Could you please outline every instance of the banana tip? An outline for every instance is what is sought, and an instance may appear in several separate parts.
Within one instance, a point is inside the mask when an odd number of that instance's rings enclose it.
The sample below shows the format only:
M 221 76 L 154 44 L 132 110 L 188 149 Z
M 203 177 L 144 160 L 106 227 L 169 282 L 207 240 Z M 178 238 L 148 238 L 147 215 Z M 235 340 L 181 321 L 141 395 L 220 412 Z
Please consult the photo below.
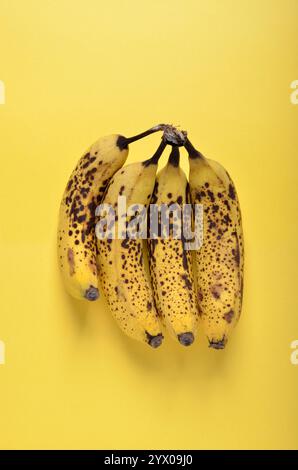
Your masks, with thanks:
M 155 336 L 153 336 L 149 334 L 146 332 L 148 340 L 148 344 L 154 349 L 159 347 L 162 343 L 163 339 L 163 335 L 161 333 Z
M 227 341 L 225 337 L 224 337 L 220 340 L 209 340 L 209 347 L 210 347 L 217 350 L 221 350 L 225 348 Z
M 88 288 L 85 293 L 85 298 L 90 301 L 94 301 L 98 299 L 99 295 L 99 293 L 98 289 L 92 286 Z
M 192 332 L 184 332 L 186 333 L 179 334 L 178 337 L 179 342 L 184 346 L 190 346 L 194 341 L 194 336 Z

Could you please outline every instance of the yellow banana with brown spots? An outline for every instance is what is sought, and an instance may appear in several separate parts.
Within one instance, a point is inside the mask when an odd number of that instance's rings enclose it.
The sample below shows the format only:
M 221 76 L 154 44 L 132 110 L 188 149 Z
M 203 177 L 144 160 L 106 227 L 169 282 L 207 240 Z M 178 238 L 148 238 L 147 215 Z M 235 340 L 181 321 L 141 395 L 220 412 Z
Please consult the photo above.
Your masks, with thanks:
M 130 239 L 125 232 L 123 240 L 118 235 L 119 224 L 122 220 L 116 215 L 114 221 L 106 227 L 105 238 L 98 236 L 98 261 L 100 282 L 111 312 L 121 328 L 128 336 L 156 348 L 162 343 L 163 336 L 161 332 L 161 325 L 155 307 L 150 281 L 145 268 L 143 254 L 143 240 L 138 237 Z M 159 156 L 167 145 L 163 140 L 158 149 L 152 158 L 143 162 L 133 163 L 124 167 L 115 174 L 111 181 L 102 203 L 107 205 L 107 211 L 118 213 L 118 196 L 126 197 L 126 206 L 143 205 L 146 213 L 154 187 Z M 124 219 L 124 226 L 136 220 L 132 216 Z M 100 217 L 95 231 L 98 233 L 99 225 L 105 220 Z M 147 233 L 147 223 L 144 226 Z M 133 234 L 133 229 L 128 230 Z
M 181 239 L 178 232 L 175 239 L 173 231 L 176 222 L 175 218 L 182 220 L 182 213 L 183 205 L 188 202 L 188 182 L 185 174 L 179 166 L 179 147 L 173 146 L 167 165 L 158 173 L 151 203 L 157 205 L 159 209 L 168 207 L 168 218 L 169 228 L 165 232 L 156 234 L 156 238 L 149 238 L 148 242 L 149 252 L 149 263 L 155 300 L 158 312 L 170 334 L 184 346 L 188 346 L 192 344 L 195 338 L 198 316 L 196 297 L 192 269 L 191 252 L 186 250 L 182 223 L 181 230 Z M 160 233 L 162 231 L 159 224 Z
M 226 344 L 232 330 L 236 324 L 240 316 L 242 304 L 244 248 L 240 207 L 234 184 L 225 169 L 218 162 L 205 158 L 186 138 L 185 147 L 189 154 L 190 173 L 189 177 L 190 189 L 192 202 L 202 204 L 204 213 L 203 224 L 203 245 L 196 253 L 196 262 L 199 308 L 202 320 L 202 328 L 209 341 L 210 348 L 223 349 Z
M 60 208 L 58 228 L 58 257 L 59 265 L 67 291 L 74 297 L 79 299 L 96 300 L 99 294 L 98 287 L 98 275 L 96 261 L 95 216 L 95 209 L 102 199 L 104 192 L 111 177 L 126 161 L 128 154 L 128 144 L 164 128 L 161 124 L 139 135 L 129 138 L 117 134 L 103 137 L 96 141 L 82 157 L 71 175 L 64 192 Z

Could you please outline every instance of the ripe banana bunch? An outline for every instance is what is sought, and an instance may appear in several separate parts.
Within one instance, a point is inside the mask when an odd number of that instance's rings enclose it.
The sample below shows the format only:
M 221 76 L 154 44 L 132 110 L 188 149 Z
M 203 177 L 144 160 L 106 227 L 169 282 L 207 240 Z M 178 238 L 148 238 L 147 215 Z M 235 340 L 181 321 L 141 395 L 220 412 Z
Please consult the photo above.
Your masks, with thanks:
M 189 179 L 192 204 L 202 204 L 204 212 L 203 229 L 203 245 L 196 253 L 196 263 L 199 309 L 202 321 L 202 327 L 211 347 L 217 349 L 223 349 L 233 328 L 239 319 L 241 311 L 243 286 L 243 263 L 244 249 L 240 207 L 234 184 L 226 170 L 217 162 L 206 158 L 194 148 L 187 138 L 184 146 L 188 150 L 190 170 Z
M 197 327 L 200 322 L 211 348 L 223 349 L 241 313 L 243 285 L 243 238 L 240 209 L 235 187 L 228 173 L 219 163 L 206 158 L 194 148 L 184 131 L 179 131 L 172 126 L 161 124 L 131 138 L 115 135 L 104 137 L 95 142 L 79 161 L 69 180 L 61 202 L 58 231 L 58 247 L 59 265 L 68 292 L 77 299 L 97 300 L 100 285 L 112 313 L 122 330 L 129 336 L 154 348 L 159 347 L 163 341 L 162 324 L 174 339 L 184 346 L 192 345 L 197 335 Z M 184 204 L 203 204 L 203 244 L 193 255 L 186 243 Z M 123 166 L 128 157 L 128 144 L 160 130 L 164 131 L 161 143 L 153 156 L 144 161 Z M 178 147 L 183 147 L 187 150 L 189 157 L 189 182 L 179 165 L 180 156 Z M 168 144 L 172 149 L 167 164 L 156 176 L 159 158 Z M 196 215 L 193 219 L 196 240 L 200 238 Z M 148 252 L 149 270 L 148 274 L 145 252 L 146 248 Z
M 103 137 L 96 141 L 80 159 L 68 182 L 61 202 L 58 227 L 58 253 L 59 265 L 67 291 L 74 297 L 80 299 L 84 298 L 90 301 L 96 300 L 99 296 L 98 285 L 98 274 L 96 262 L 95 215 L 95 209 L 101 201 L 109 180 L 113 175 L 126 161 L 128 154 L 128 145 L 133 142 L 162 129 L 164 125 L 158 125 L 141 134 L 128 138 L 117 134 Z
M 151 274 L 154 297 L 158 312 L 170 334 L 184 346 L 188 346 L 192 344 L 195 338 L 198 317 L 198 313 L 192 268 L 191 252 L 186 250 L 184 238 L 181 234 L 183 227 L 175 233 L 175 226 L 179 220 L 181 225 L 183 204 L 188 203 L 188 182 L 185 174 L 179 166 L 179 150 L 178 146 L 173 146 L 167 165 L 158 173 L 151 204 L 155 204 L 158 209 L 162 208 L 169 211 L 167 215 L 168 227 L 158 223 L 158 229 L 166 229 L 164 233 L 151 234 L 148 240 L 150 273 Z M 160 219 L 163 214 L 159 213 Z
M 136 233 L 137 225 L 142 226 L 146 237 L 147 231 L 146 209 L 150 201 L 154 186 L 158 160 L 167 144 L 162 140 L 161 144 L 151 159 L 141 162 L 129 164 L 117 172 L 112 179 L 103 200 L 103 213 L 99 214 L 99 219 L 96 226 L 96 232 L 98 236 L 98 262 L 101 285 L 111 311 L 123 331 L 131 337 L 156 348 L 162 343 L 163 337 L 160 323 L 156 310 L 150 283 L 145 269 L 143 251 L 142 240 Z M 126 218 L 126 214 L 120 218 L 113 217 L 118 207 L 119 197 L 126 197 L 126 206 L 133 210 L 141 205 L 145 208 L 145 214 L 140 208 L 138 219 L 131 217 Z M 106 223 L 107 212 L 112 216 L 111 221 Z M 117 236 L 118 230 L 123 234 L 123 238 Z M 130 230 L 129 236 L 125 233 L 125 229 Z

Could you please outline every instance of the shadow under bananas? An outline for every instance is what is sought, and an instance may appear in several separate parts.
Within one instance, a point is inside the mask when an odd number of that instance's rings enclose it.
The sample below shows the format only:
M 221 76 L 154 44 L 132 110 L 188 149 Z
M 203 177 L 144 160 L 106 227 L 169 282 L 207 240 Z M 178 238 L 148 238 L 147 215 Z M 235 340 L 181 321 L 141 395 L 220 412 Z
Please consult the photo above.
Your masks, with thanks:
M 118 326 L 109 310 L 107 302 L 102 292 L 100 290 L 100 298 L 93 303 L 74 299 L 65 292 L 62 281 L 59 275 L 56 280 L 60 298 L 65 306 L 63 310 L 66 314 L 66 324 L 72 323 L 73 329 L 72 333 L 82 340 L 95 341 L 103 344 L 105 354 L 109 358 L 109 347 L 114 351 L 113 359 L 118 356 L 132 367 L 136 374 L 151 376 L 153 382 L 168 384 L 178 384 L 187 380 L 192 388 L 199 390 L 202 385 L 204 390 L 212 387 L 221 377 L 225 378 L 233 373 L 232 365 L 236 358 L 242 362 L 244 358 L 245 343 L 243 336 L 240 331 L 231 338 L 225 350 L 218 351 L 208 348 L 208 344 L 199 326 L 197 338 L 191 346 L 186 348 L 176 341 L 163 329 L 164 340 L 161 346 L 155 350 L 126 336 Z M 103 353 L 101 347 L 97 354 Z M 117 370 L 117 364 L 114 364 L 115 370 Z M 242 329 L 240 324 L 237 328 Z
M 243 334 L 234 335 L 224 351 L 218 351 L 208 348 L 208 343 L 200 330 L 197 339 L 189 348 L 183 347 L 163 330 L 164 338 L 163 344 L 155 350 L 126 336 L 118 326 L 108 309 L 107 303 L 103 295 L 95 303 L 88 303 L 73 299 L 67 295 L 68 312 L 71 316 L 71 321 L 76 325 L 74 331 L 81 344 L 91 341 L 98 343 L 101 347 L 93 349 L 93 353 L 98 354 L 98 364 L 102 359 L 102 353 L 116 374 L 120 364 L 126 364 L 133 375 L 140 378 L 145 377 L 153 392 L 159 392 L 163 398 L 167 397 L 170 407 L 175 398 L 172 391 L 173 386 L 178 390 L 187 386 L 190 394 L 197 394 L 198 399 L 207 399 L 209 393 L 213 394 L 214 389 L 227 380 L 232 383 L 237 383 L 237 374 L 235 374 L 235 363 L 242 364 L 241 368 L 244 367 L 245 352 L 245 342 L 243 342 Z M 116 363 L 119 357 L 119 364 Z
M 117 329 L 117 337 L 118 347 L 121 351 L 121 355 L 125 354 L 128 362 L 136 368 L 142 375 L 145 371 L 156 376 L 161 375 L 165 380 L 168 379 L 172 382 L 182 380 L 187 377 L 192 377 L 195 383 L 207 378 L 212 381 L 213 376 L 218 378 L 219 375 L 225 375 L 225 371 L 231 355 L 234 355 L 236 347 L 239 355 L 239 345 L 235 345 L 224 351 L 218 351 L 210 349 L 203 335 L 199 334 L 194 343 L 188 348 L 184 347 L 177 341 L 170 337 L 168 333 L 163 329 L 164 340 L 161 346 L 155 350 L 124 335 L 115 323 L 110 327 Z

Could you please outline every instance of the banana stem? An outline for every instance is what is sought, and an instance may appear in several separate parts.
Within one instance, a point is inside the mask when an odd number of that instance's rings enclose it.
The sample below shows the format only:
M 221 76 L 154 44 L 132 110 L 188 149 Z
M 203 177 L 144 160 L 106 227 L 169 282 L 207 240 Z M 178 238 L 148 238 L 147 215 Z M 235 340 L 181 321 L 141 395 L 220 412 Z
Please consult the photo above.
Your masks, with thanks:
M 147 136 L 159 131 L 164 130 L 164 129 L 166 125 L 164 124 L 160 124 L 148 129 L 148 130 L 137 135 L 129 138 L 126 138 L 126 142 L 128 146 L 131 143 L 141 139 Z
M 157 164 L 159 159 L 161 156 L 164 150 L 167 145 L 167 143 L 163 138 L 159 146 L 154 154 L 151 158 L 144 161 L 143 164 L 144 166 L 148 166 L 152 164 Z
M 204 157 L 199 151 L 195 149 L 191 142 L 190 142 L 188 138 L 187 137 L 184 143 L 184 146 L 188 153 L 190 159 L 193 159 L 204 158 Z
M 172 150 L 169 157 L 168 162 L 171 165 L 175 167 L 179 167 L 180 155 L 179 147 L 177 146 L 172 146 Z
M 169 145 L 176 146 L 183 146 L 187 135 L 187 131 L 182 131 L 178 129 L 172 125 L 166 125 L 164 128 L 164 137 L 163 135 L 164 140 L 166 140 Z

